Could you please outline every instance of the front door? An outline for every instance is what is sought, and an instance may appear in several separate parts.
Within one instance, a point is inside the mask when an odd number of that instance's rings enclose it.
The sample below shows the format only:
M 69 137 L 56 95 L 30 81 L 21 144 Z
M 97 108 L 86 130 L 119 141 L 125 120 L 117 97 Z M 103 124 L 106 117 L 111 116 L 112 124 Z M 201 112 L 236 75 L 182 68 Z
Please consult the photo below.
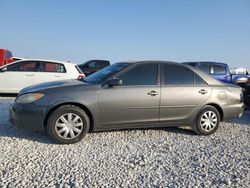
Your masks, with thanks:
M 98 124 L 103 127 L 112 126 L 122 126 L 126 125 L 129 127 L 133 126 L 133 124 L 140 124 L 154 122 L 159 122 L 159 112 L 160 90 L 158 75 L 158 64 L 149 63 L 134 66 L 128 70 L 118 76 L 123 82 L 122 86 L 110 87 L 103 87 L 100 91 L 98 98 L 98 110 L 99 120 Z

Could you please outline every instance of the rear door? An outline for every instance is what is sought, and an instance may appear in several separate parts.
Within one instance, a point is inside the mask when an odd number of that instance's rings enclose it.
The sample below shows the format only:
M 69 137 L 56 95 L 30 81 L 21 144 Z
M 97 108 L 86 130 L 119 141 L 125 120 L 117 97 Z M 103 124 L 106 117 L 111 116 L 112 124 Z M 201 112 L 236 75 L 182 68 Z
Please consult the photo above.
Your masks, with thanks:
M 9 93 L 17 93 L 22 89 L 26 87 L 34 84 L 34 79 L 35 75 L 38 70 L 39 66 L 39 62 L 35 61 L 22 61 L 20 62 L 8 65 L 4 68 L 2 70 L 0 73 L 0 92 Z
M 208 99 L 211 93 L 211 88 L 197 75 L 191 70 L 186 67 L 180 65 L 168 64 L 163 64 L 162 73 L 162 85 L 161 89 L 160 110 L 160 121 L 164 121 L 183 122 L 193 115 L 194 112 L 199 108 L 202 103 Z
M 66 74 L 66 69 L 64 65 L 60 63 L 51 62 L 45 61 L 40 61 L 40 63 L 39 70 L 35 76 L 34 81 L 34 83 L 38 84 L 39 83 L 54 81 L 61 80 L 65 78 Z

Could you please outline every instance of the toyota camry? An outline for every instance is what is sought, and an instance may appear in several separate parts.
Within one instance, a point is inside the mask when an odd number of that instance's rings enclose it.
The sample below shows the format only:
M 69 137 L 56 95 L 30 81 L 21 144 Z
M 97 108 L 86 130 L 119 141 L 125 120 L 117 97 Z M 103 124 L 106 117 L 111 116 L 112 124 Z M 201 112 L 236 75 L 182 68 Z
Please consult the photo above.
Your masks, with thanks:
M 177 126 L 186 125 L 191 127 L 195 133 L 202 135 L 208 135 L 214 133 L 218 128 L 221 121 L 241 116 L 244 110 L 242 89 L 238 86 L 225 84 L 212 78 L 206 74 L 193 67 L 186 65 L 172 62 L 156 61 L 142 61 L 138 62 L 122 62 L 114 64 L 99 71 L 82 80 L 69 80 L 53 82 L 49 82 L 28 87 L 22 90 L 10 107 L 10 120 L 18 127 L 34 130 L 46 130 L 48 134 L 55 142 L 63 144 L 69 144 L 77 142 L 83 139 L 86 134 L 91 131 L 98 131 L 120 129 L 160 127 Z

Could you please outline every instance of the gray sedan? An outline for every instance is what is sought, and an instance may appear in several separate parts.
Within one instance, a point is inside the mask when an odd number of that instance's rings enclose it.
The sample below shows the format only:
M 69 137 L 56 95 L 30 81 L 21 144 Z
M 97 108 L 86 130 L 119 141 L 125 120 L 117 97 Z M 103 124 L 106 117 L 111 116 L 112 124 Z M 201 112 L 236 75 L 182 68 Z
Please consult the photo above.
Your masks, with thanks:
M 124 62 L 114 64 L 93 74 L 81 81 L 75 80 L 69 80 L 54 82 L 50 82 L 29 87 L 22 90 L 19 94 L 15 102 L 10 106 L 10 120 L 18 127 L 34 130 L 46 130 L 49 136 L 58 143 L 67 144 L 78 142 L 90 131 L 96 131 L 116 129 L 162 127 L 188 125 L 198 134 L 203 135 L 208 135 L 214 133 L 222 120 L 240 117 L 244 110 L 242 89 L 234 85 L 226 85 L 212 78 L 206 74 L 192 67 L 178 63 L 157 61 L 143 61 L 141 62 Z

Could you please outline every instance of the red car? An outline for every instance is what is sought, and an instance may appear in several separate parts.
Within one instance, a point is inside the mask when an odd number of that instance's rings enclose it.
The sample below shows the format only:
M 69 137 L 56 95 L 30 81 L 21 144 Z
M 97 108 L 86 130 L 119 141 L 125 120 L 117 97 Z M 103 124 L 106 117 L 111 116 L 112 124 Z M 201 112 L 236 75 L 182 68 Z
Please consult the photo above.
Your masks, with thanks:
M 4 49 L 0 49 L 0 67 L 7 64 L 14 62 L 13 56 L 11 52 L 11 51 Z

